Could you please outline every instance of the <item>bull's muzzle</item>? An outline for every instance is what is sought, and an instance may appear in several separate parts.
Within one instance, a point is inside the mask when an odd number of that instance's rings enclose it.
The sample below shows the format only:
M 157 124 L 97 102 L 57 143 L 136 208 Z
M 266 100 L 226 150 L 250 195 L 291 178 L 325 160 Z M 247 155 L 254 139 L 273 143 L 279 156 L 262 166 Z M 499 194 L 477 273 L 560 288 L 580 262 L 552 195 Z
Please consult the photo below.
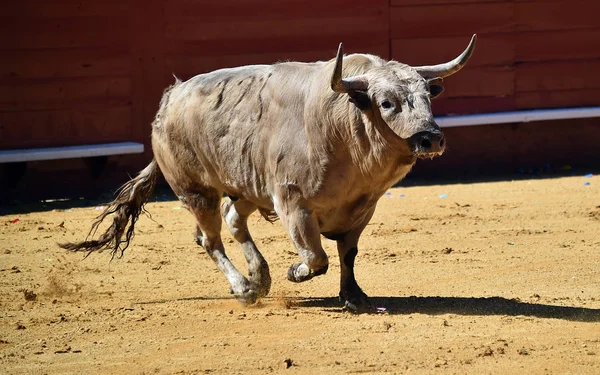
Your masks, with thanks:
M 443 133 L 440 131 L 425 131 L 414 134 L 407 140 L 412 151 L 416 156 L 425 158 L 437 156 L 442 154 L 445 148 L 445 141 Z

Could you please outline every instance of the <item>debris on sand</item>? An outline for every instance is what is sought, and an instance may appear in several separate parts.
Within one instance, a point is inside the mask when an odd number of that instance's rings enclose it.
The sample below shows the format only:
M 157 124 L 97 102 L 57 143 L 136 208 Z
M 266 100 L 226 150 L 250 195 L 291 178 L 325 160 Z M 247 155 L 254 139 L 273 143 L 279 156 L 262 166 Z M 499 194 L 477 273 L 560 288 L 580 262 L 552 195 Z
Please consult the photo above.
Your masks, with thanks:
M 292 367 L 294 364 L 292 360 L 288 358 L 283 361 L 283 365 L 285 369 Z
M 449 254 L 453 252 L 454 250 L 451 248 L 449 247 L 447 247 L 443 249 L 442 252 L 444 254 Z
M 37 294 L 30 290 L 26 289 L 21 289 L 22 294 L 23 293 L 25 301 L 35 301 L 37 298 Z
M 416 228 L 409 226 L 407 226 L 402 228 L 399 230 L 403 233 L 407 233 L 416 232 L 417 230 Z
M 487 347 L 483 348 L 483 351 L 478 354 L 479 357 L 485 357 L 492 356 L 494 355 L 494 351 L 489 346 L 485 346 Z
M 58 354 L 65 354 L 71 352 L 72 348 L 69 346 L 67 346 L 62 349 L 57 350 L 53 353 Z

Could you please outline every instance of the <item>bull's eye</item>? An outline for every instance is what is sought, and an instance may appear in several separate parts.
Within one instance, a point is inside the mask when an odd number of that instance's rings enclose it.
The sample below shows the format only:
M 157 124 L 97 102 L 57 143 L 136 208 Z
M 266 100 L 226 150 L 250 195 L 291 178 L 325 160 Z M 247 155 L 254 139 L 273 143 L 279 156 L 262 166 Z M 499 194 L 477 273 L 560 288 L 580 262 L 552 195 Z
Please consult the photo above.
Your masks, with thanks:
M 381 107 L 384 109 L 390 109 L 392 107 L 392 103 L 390 101 L 386 100 L 381 103 Z

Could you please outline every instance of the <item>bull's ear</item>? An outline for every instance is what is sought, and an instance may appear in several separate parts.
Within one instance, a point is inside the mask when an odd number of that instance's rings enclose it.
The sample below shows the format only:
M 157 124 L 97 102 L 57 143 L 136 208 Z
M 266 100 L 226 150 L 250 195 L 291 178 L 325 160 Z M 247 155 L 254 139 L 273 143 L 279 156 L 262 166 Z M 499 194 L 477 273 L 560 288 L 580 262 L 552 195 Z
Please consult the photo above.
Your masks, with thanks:
M 353 103 L 356 107 L 362 111 L 366 110 L 370 108 L 371 108 L 371 102 L 370 98 L 366 92 L 364 91 L 354 90 L 349 92 L 348 91 L 349 98 L 350 97 L 349 101 Z
M 429 88 L 431 99 L 433 99 L 440 95 L 444 90 L 444 87 L 441 85 L 435 84 L 433 84 L 429 86 Z

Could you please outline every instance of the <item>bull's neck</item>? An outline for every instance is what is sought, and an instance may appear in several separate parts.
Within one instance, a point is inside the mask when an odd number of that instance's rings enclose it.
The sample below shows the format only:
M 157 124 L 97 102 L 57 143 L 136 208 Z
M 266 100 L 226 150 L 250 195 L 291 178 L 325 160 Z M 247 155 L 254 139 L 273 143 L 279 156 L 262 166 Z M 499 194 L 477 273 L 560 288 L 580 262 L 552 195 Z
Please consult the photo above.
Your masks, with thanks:
M 349 163 L 365 178 L 373 179 L 381 182 L 389 180 L 393 183 L 402 178 L 415 162 L 415 158 L 411 155 L 403 155 L 401 141 L 385 124 L 377 121 L 373 113 L 359 111 L 345 96 L 334 97 L 329 103 L 330 110 L 321 111 L 320 121 L 315 124 L 319 127 L 313 134 L 320 135 L 309 142 L 313 145 L 308 147 L 313 160 L 336 160 Z

